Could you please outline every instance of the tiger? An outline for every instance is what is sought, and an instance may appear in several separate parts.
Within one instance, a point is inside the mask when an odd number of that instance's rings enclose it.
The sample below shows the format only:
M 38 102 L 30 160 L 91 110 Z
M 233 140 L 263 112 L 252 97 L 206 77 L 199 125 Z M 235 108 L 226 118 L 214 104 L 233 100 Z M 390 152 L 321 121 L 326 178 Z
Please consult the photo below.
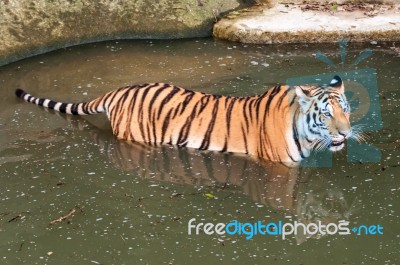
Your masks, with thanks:
M 334 152 L 344 148 L 346 139 L 352 136 L 352 128 L 350 122 L 350 107 L 344 92 L 345 88 L 341 78 L 336 74 L 328 85 L 276 85 L 260 95 L 241 97 L 210 94 L 194 91 L 164 83 L 148 83 L 139 85 L 125 86 L 109 92 L 91 101 L 79 103 L 64 103 L 44 98 L 35 97 L 20 88 L 15 89 L 16 96 L 28 102 L 63 113 L 75 115 L 86 115 L 106 113 L 111 124 L 112 131 L 117 139 L 154 145 L 170 145 L 205 150 L 245 154 L 263 160 L 295 164 L 310 156 L 313 150 L 329 149 Z

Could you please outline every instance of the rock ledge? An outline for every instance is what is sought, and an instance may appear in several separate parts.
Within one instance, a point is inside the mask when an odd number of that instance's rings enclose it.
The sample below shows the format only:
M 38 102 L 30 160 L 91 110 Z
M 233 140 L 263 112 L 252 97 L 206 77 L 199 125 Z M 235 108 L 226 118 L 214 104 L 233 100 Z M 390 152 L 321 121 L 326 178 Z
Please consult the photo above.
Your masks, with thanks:
M 249 43 L 267 44 L 274 43 L 308 43 L 335 42 L 340 38 L 348 38 L 352 41 L 356 42 L 377 41 L 400 41 L 400 5 L 396 5 L 373 16 L 369 16 L 360 10 L 350 12 L 346 11 L 340 12 L 325 12 L 317 10 L 304 10 L 298 5 L 278 4 L 272 8 L 264 6 L 256 6 L 237 12 L 233 12 L 214 25 L 213 33 L 215 37 L 228 40 Z

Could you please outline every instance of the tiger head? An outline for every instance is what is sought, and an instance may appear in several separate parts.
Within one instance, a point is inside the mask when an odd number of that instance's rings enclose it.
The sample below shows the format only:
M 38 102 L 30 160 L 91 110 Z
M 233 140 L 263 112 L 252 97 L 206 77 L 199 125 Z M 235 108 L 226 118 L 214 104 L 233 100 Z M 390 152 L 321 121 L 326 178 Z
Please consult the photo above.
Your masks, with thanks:
M 334 76 L 334 77 L 328 86 L 296 86 L 296 94 L 299 99 L 299 103 L 305 124 L 306 122 L 308 126 L 304 126 L 305 135 L 304 136 L 309 143 L 311 143 L 312 147 L 318 150 L 328 148 L 332 151 L 338 151 L 344 148 L 344 141 L 352 135 L 352 130 L 350 122 L 350 107 L 345 96 L 343 82 L 339 76 Z

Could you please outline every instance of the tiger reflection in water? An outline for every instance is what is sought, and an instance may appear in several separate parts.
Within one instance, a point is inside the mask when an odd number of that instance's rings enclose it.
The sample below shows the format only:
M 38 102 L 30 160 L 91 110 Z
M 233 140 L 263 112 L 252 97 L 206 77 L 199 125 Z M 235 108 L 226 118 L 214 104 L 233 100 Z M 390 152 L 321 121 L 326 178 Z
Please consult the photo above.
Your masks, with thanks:
M 280 163 L 261 160 L 257 161 L 253 158 L 243 155 L 206 151 L 200 152 L 194 149 L 169 146 L 152 147 L 144 144 L 120 141 L 109 135 L 105 137 L 103 133 L 97 134 L 95 129 L 90 129 L 96 142 L 114 165 L 121 169 L 156 181 L 187 185 L 225 188 L 233 185 L 238 190 L 255 202 L 294 216 L 296 221 L 306 224 L 320 221 L 324 224 L 348 219 L 353 212 L 353 206 L 347 203 L 341 190 L 332 186 L 327 187 L 325 180 L 309 182 L 313 168 L 288 167 Z M 295 238 L 299 245 L 311 236 L 298 233 Z M 321 236 L 316 234 L 313 238 L 318 238 Z

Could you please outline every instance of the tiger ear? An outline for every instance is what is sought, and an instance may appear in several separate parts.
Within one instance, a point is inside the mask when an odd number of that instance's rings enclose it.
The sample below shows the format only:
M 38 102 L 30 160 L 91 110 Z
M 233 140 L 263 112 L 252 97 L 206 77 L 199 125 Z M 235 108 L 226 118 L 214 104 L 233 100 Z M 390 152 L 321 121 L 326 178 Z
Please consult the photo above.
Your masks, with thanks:
M 299 98 L 298 102 L 304 112 L 305 111 L 308 109 L 309 102 L 311 102 L 311 96 L 310 89 L 311 88 L 307 87 L 296 86 L 296 94 Z
M 342 80 L 339 76 L 335 75 L 331 81 L 330 83 L 330 87 L 335 88 L 339 93 L 343 94 L 344 92 L 344 85 Z
M 300 99 L 309 100 L 311 99 L 311 91 L 310 87 L 306 87 L 296 86 L 296 94 Z

